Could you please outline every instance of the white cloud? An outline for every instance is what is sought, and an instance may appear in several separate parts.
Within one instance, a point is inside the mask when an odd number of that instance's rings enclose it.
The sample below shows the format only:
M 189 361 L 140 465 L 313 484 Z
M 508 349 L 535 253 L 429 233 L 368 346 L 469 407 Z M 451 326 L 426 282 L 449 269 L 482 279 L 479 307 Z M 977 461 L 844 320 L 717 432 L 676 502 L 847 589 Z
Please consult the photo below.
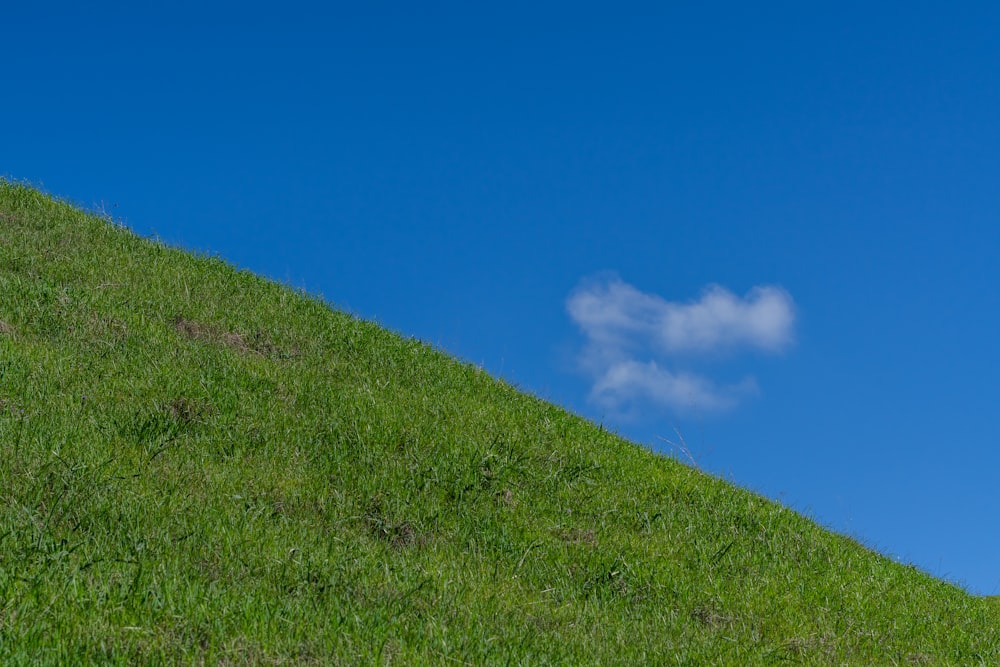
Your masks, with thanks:
M 585 283 L 570 296 L 567 307 L 572 318 L 592 340 L 609 343 L 623 344 L 636 337 L 648 340 L 661 348 L 665 354 L 692 351 L 704 352 L 729 349 L 743 346 L 778 352 L 792 342 L 794 311 L 792 299 L 782 288 L 771 286 L 756 286 L 742 299 L 716 284 L 707 287 L 699 300 L 688 303 L 669 302 L 656 295 L 643 293 L 618 277 Z
M 660 367 L 656 361 L 643 362 L 628 360 L 611 365 L 594 383 L 590 397 L 600 404 L 620 410 L 625 403 L 646 399 L 655 403 L 679 408 L 688 407 L 707 410 L 723 410 L 733 407 L 741 397 L 758 392 L 752 377 L 734 385 L 719 387 L 706 378 L 690 373 L 673 373 Z
M 644 293 L 613 275 L 584 282 L 567 300 L 567 311 L 588 339 L 580 360 L 581 368 L 593 377 L 591 400 L 618 411 L 643 400 L 674 409 L 722 410 L 732 407 L 742 398 L 757 391 L 753 377 L 732 385 L 720 386 L 703 376 L 690 372 L 674 372 L 668 368 L 693 355 L 753 349 L 774 353 L 783 350 L 793 342 L 795 314 L 793 302 L 789 294 L 777 286 L 756 286 L 742 298 L 717 285 L 708 286 L 697 300 L 685 303 L 670 302 L 657 295 Z

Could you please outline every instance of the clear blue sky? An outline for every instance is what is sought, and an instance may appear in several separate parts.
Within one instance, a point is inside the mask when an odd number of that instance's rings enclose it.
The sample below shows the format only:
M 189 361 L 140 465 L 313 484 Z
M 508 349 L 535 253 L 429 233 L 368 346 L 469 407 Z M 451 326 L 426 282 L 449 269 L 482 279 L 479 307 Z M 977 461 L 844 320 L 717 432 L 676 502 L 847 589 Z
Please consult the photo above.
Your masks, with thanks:
M 340 307 L 436 345 L 656 449 L 681 431 L 700 467 L 781 501 L 881 551 L 984 594 L 1000 593 L 1000 410 L 1000 39 L 1000 5 L 992 2 L 942 3 L 547 3 L 295 3 L 180 3 L 156 12 L 131 6 L 27 3 L 3 10 L 0 172 L 88 207 L 101 206 L 136 230 L 184 247 L 216 253 L 239 265 L 320 294 Z

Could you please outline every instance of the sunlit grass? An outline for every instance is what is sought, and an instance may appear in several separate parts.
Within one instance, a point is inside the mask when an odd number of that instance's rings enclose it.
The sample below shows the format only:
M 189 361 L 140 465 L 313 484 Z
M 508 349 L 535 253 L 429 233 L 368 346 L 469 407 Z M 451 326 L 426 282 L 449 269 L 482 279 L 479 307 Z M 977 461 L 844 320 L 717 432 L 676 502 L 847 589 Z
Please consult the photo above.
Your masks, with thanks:
M 968 665 L 1000 663 L 1000 606 L 878 555 L 774 503 L 632 444 L 426 346 L 336 311 L 320 300 L 206 258 L 162 246 L 23 186 L 0 184 L 0 653 L 2 664 L 158 663 L 309 664 L 731 664 Z

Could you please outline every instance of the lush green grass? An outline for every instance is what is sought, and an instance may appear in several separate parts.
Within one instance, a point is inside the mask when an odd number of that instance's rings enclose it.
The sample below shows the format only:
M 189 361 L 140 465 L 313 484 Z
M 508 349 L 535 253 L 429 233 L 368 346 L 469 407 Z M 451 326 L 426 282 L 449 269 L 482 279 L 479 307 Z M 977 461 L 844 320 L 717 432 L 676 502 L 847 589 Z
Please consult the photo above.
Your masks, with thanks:
M 0 191 L 0 662 L 6 664 L 148 663 L 317 664 L 936 664 L 1000 664 L 1000 606 L 865 549 L 772 502 L 641 448 L 432 349 L 331 309 L 321 301 L 210 259 L 164 247 L 22 186 L 3 182 Z

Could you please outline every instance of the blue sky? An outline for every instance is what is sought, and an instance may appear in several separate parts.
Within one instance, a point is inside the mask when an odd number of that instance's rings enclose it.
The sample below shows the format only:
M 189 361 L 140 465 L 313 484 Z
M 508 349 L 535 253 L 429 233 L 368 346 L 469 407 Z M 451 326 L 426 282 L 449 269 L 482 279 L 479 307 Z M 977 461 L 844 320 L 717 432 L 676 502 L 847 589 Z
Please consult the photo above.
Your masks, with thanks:
M 687 457 L 665 441 L 682 438 L 700 467 L 785 503 L 866 544 L 982 594 L 1000 593 L 998 352 L 1000 220 L 1000 6 L 995 3 L 648 3 L 458 3 L 174 4 L 168 9 L 53 3 L 6 8 L 0 30 L 2 54 L 0 173 L 112 215 L 137 230 L 321 294 L 340 307 L 436 345 L 651 447 Z

